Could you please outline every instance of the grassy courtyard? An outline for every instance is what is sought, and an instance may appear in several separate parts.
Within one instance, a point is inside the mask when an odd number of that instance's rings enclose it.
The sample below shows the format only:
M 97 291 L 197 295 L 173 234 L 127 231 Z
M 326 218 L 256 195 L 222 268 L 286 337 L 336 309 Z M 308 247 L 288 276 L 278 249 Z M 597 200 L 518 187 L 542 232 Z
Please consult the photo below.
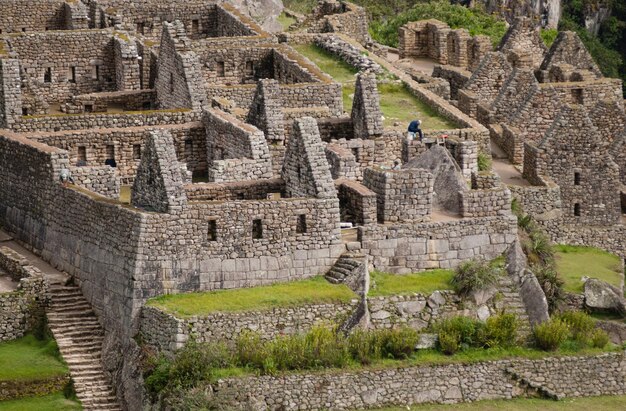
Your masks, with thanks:
M 332 285 L 324 277 L 318 276 L 309 279 L 258 287 L 227 290 L 167 295 L 157 297 L 148 301 L 148 305 L 160 308 L 179 317 L 199 316 L 217 312 L 235 312 L 261 310 L 267 310 L 280 307 L 288 307 L 311 304 L 317 304 L 349 302 L 357 296 L 345 285 Z
M 279 24 L 281 25 L 283 30 L 287 30 L 292 24 L 296 22 L 296 19 L 287 15 L 284 12 L 279 15 L 277 19 Z
M 50 378 L 64 375 L 68 373 L 67 366 L 60 360 L 55 340 L 38 340 L 31 334 L 20 339 L 8 342 L 0 343 L 0 381 L 18 381 Z
M 568 291 L 576 293 L 581 293 L 584 288 L 580 278 L 584 276 L 597 278 L 619 287 L 623 276 L 620 272 L 620 261 L 617 256 L 595 248 L 589 247 L 562 245 L 555 246 L 557 271 L 565 283 L 564 288 Z
M 368 295 L 372 297 L 396 295 L 410 295 L 416 293 L 429 294 L 437 290 L 446 290 L 451 289 L 450 281 L 454 275 L 454 271 L 448 270 L 437 269 L 423 272 L 413 273 L 405 275 L 399 275 L 377 272 L 375 271 L 371 273 L 371 287 Z
M 63 393 L 59 392 L 54 394 L 38 397 L 31 397 L 14 400 L 4 401 L 0 401 L 0 411 L 74 411 L 83 410 L 80 404 L 64 397 Z
M 467 403 L 448 405 L 430 404 L 420 405 L 409 407 L 394 407 L 375 410 L 377 411 L 475 411 L 494 411 L 498 410 L 515 411 L 590 411 L 594 410 L 611 411 L 623 410 L 626 406 L 626 396 L 597 396 L 599 397 L 581 398 L 574 398 L 558 401 L 536 398 L 505 400 L 490 400 Z
M 391 126 L 394 122 L 407 123 L 416 118 L 422 119 L 422 128 L 432 130 L 451 129 L 457 127 L 454 123 L 438 115 L 435 110 L 412 95 L 402 83 L 379 83 L 378 88 L 380 95 L 380 104 L 386 126 Z M 352 103 L 355 87 L 356 75 L 358 70 L 330 53 L 314 45 L 299 45 L 293 46 L 296 50 L 313 62 L 323 71 L 330 75 L 334 80 L 342 84 L 344 110 L 349 113 L 352 107 Z

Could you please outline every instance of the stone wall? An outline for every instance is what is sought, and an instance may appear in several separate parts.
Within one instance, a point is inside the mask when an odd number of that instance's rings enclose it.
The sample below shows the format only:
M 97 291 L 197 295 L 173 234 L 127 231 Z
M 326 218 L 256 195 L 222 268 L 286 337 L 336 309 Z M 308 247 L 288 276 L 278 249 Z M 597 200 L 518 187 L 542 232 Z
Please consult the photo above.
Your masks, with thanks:
M 22 101 L 21 88 L 20 69 L 18 60 L 14 59 L 0 58 L 0 127 L 12 127 L 19 119 L 22 113 Z
M 253 331 L 259 333 L 262 339 L 269 340 L 284 335 L 308 332 L 315 324 L 341 324 L 346 320 L 359 303 L 356 297 L 351 303 L 319 304 L 312 304 L 287 308 L 276 308 L 266 311 L 224 312 L 218 312 L 204 316 L 179 319 L 154 307 L 146 306 L 142 308 L 140 334 L 145 344 L 156 348 L 160 351 L 167 351 L 171 352 L 182 347 L 191 337 L 198 342 L 213 342 L 218 341 L 235 342 L 240 334 L 245 331 Z
M 337 373 L 312 373 L 223 379 L 215 385 L 214 392 L 220 400 L 242 409 L 247 406 L 272 408 L 281 406 L 289 410 L 314 410 L 328 408 L 341 410 L 413 405 L 424 403 L 449 403 L 470 402 L 489 399 L 509 399 L 519 397 L 532 397 L 538 393 L 555 398 L 577 397 L 600 395 L 623 395 L 626 391 L 624 376 L 625 361 L 623 353 L 611 353 L 588 357 L 578 357 L 548 358 L 532 360 L 505 360 L 467 364 L 403 367 L 374 370 L 348 371 Z M 527 389 L 528 384 L 535 389 Z
M 272 178 L 272 164 L 268 145 L 263 132 L 250 124 L 245 123 L 226 113 L 219 110 L 210 110 L 205 112 L 203 121 L 206 132 L 206 139 L 208 170 L 209 181 L 219 182 L 240 181 L 254 179 Z
M 0 271 L 9 275 L 13 281 L 19 282 L 16 291 L 0 293 L 0 341 L 9 341 L 22 337 L 31 327 L 36 315 L 43 315 L 41 311 L 46 302 L 47 283 L 39 270 L 29 264 L 27 260 L 18 253 L 6 247 L 0 247 Z
M 432 211 L 433 183 L 434 179 L 432 174 L 422 169 L 386 170 L 378 168 L 369 168 L 364 171 L 363 185 L 377 194 L 377 214 L 379 223 L 397 223 L 416 222 L 428 220 Z
M 341 222 L 350 222 L 356 225 L 376 224 L 377 220 L 377 195 L 372 191 L 358 182 L 345 179 L 340 179 L 335 181 L 338 185 L 338 195 L 340 203 L 341 217 Z
M 371 41 L 368 31 L 368 21 L 365 9 L 347 1 L 325 0 L 320 2 L 307 18 L 303 22 L 298 24 L 304 26 L 309 33 L 326 33 L 330 32 L 343 33 L 355 39 L 362 44 L 366 44 Z
M 284 192 L 285 186 L 284 181 L 278 178 L 272 179 L 222 183 L 199 183 L 187 184 L 185 188 L 189 201 L 221 201 L 244 200 L 263 200 L 268 198 L 268 194 L 280 194 Z
M 479 256 L 487 260 L 495 258 L 507 249 L 517 238 L 517 220 L 511 216 L 493 216 L 481 218 L 470 218 L 448 222 L 433 222 L 410 225 L 406 224 L 391 224 L 359 227 L 359 238 L 362 242 L 362 251 L 370 256 L 374 267 L 378 270 L 399 273 L 407 273 L 429 269 L 457 267 L 462 261 Z
M 114 199 L 119 199 L 120 193 L 120 179 L 116 168 L 106 165 L 104 166 L 92 166 L 70 167 L 71 175 L 76 185 L 103 196 Z
M 64 6 L 65 0 L 54 0 L 40 1 L 35 4 L 29 0 L 1 0 L 0 7 L 2 14 L 0 17 L 0 29 L 1 33 L 14 33 L 66 29 L 66 16 Z

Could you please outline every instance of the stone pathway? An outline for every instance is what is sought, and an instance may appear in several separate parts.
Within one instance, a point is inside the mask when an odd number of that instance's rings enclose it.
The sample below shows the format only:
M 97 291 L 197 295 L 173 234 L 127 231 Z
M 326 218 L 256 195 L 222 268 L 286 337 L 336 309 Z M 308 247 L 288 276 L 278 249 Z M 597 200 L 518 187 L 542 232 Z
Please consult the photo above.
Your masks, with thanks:
M 50 303 L 47 309 L 48 323 L 62 355 L 69 368 L 74 383 L 78 398 L 81 402 L 84 410 L 94 410 L 121 411 L 113 390 L 105 375 L 101 360 L 102 343 L 104 331 L 89 303 L 84 297 L 79 287 L 75 286 L 66 286 L 68 275 L 56 269 L 46 262 L 14 241 L 6 232 L 0 230 L 0 246 L 6 246 L 18 252 L 43 273 L 50 285 Z
M 508 314 L 515 314 L 520 322 L 519 329 L 519 333 L 520 337 L 526 337 L 530 334 L 531 330 L 529 319 L 523 302 L 519 294 L 519 287 L 513 282 L 509 276 L 505 274 L 501 278 L 498 284 L 498 290 L 502 293 L 503 297 L 497 306 L 497 308 L 503 307 L 504 311 Z

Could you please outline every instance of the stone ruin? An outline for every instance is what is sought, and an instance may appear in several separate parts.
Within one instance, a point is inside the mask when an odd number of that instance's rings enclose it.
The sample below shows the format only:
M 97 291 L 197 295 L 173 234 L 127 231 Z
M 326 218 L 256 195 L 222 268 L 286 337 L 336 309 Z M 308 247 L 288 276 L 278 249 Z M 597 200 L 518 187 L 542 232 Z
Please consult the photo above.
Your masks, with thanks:
M 573 34 L 562 34 L 548 52 L 540 47 L 527 24 L 514 25 L 496 52 L 487 40 L 433 21 L 410 23 L 401 29 L 400 55 L 432 58 L 441 64 L 440 73 L 454 72 L 468 78 L 446 99 L 410 79 L 403 82 L 419 98 L 458 125 L 450 130 L 425 130 L 427 142 L 407 141 L 404 131 L 384 125 L 374 65 L 357 51 L 366 69 L 358 74 L 351 113 L 344 113 L 342 86 L 289 46 L 290 37 L 273 36 L 228 4 L 113 0 L 37 2 L 38 14 L 26 19 L 33 2 L 0 0 L 3 13 L 0 17 L 0 218 L 5 228 L 55 266 L 74 277 L 106 330 L 105 358 L 118 367 L 112 373 L 119 399 L 130 409 L 141 399 L 141 389 L 122 376 L 133 372 L 139 314 L 146 299 L 166 293 L 248 287 L 326 274 L 347 251 L 366 257 L 372 268 L 399 274 L 435 268 L 453 268 L 474 257 L 494 259 L 517 242 L 517 224 L 510 210 L 511 197 L 520 197 L 526 209 L 540 213 L 553 200 L 559 207 L 543 223 L 555 239 L 567 241 L 580 234 L 580 223 L 593 224 L 582 241 L 622 252 L 625 172 L 624 139 L 623 105 L 616 81 L 602 77 Z M 343 49 L 343 55 L 354 55 L 355 46 L 328 36 L 349 35 L 365 45 L 369 40 L 364 10 L 349 3 L 322 2 L 297 36 Z M 508 186 L 494 171 L 478 171 L 478 154 L 489 155 L 491 141 L 501 145 L 512 160 L 524 165 L 524 174 L 537 190 L 531 195 Z M 75 184 L 64 185 L 58 180 L 62 169 L 71 170 Z M 563 166 L 557 159 L 558 150 L 567 150 L 572 160 Z M 577 136 L 570 143 L 561 141 L 565 135 Z

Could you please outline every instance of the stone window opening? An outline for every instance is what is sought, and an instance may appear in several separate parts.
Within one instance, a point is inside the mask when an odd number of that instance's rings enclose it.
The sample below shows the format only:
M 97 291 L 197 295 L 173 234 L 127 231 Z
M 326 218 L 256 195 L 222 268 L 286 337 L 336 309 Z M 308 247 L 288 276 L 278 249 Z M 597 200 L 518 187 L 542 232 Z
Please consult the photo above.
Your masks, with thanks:
M 72 83 L 76 83 L 76 67 L 72 66 L 71 66 L 69 70 L 69 82 Z
M 44 77 L 44 82 L 46 83 L 50 83 L 52 80 L 52 71 L 51 67 L 47 67 L 45 70 Z
M 79 146 L 77 149 L 77 166 L 85 166 L 87 163 L 87 158 L 86 147 L 84 146 Z
M 217 241 L 217 229 L 216 220 L 213 219 L 208 221 L 207 237 L 208 241 Z
M 100 80 L 100 67 L 99 65 L 95 65 L 94 68 L 94 79 L 98 81 Z
M 112 167 L 116 167 L 115 153 L 115 149 L 114 145 L 107 145 L 106 148 L 106 154 L 105 165 L 108 165 Z
M 263 229 L 262 220 L 260 219 L 254 219 L 252 223 L 252 238 L 255 239 L 262 239 L 263 237 Z
M 573 103 L 578 104 L 583 104 L 583 90 L 581 89 L 572 89 L 571 92 Z
M 21 30 L 22 32 L 26 32 L 26 27 L 22 27 Z
M 302 214 L 299 214 L 297 220 L 296 231 L 298 234 L 305 233 L 307 232 L 307 230 L 306 215 Z
M 84 107 L 84 112 L 87 113 L 92 113 L 93 111 L 93 105 L 91 104 L 85 104 Z
M 26 107 L 22 107 L 22 114 L 23 116 L 27 116 L 28 114 L 28 108 Z
M 581 184 L 581 173 L 579 172 L 575 172 L 574 175 L 574 185 L 578 185 L 577 186 Z
M 247 77 L 251 77 L 254 76 L 254 62 L 252 61 L 246 61 L 245 66 L 245 74 Z
M 170 93 L 174 93 L 174 77 L 173 73 L 170 73 L 169 84 Z
M 142 159 L 141 158 L 141 145 L 139 144 L 134 144 L 133 147 L 133 159 L 138 160 Z
M 4 33 L 3 32 L 1 28 L 0 30 L 0 34 Z
M 216 73 L 218 77 L 225 77 L 225 64 L 223 61 L 219 61 L 217 62 L 216 63 Z
M 580 203 L 575 203 L 574 206 L 574 216 L 581 216 L 581 207 Z
M 184 150 L 185 156 L 187 159 L 191 158 L 193 151 L 193 140 L 189 139 L 186 139 L 184 142 Z
M 137 22 L 136 25 L 136 31 L 141 34 L 143 35 L 145 30 L 145 23 L 143 22 Z
M 194 19 L 192 20 L 191 33 L 193 35 L 197 35 L 199 32 L 199 21 L 198 19 Z
M 354 157 L 356 162 L 360 162 L 360 152 L 359 148 L 354 147 L 356 148 L 351 148 L 351 151 Z

